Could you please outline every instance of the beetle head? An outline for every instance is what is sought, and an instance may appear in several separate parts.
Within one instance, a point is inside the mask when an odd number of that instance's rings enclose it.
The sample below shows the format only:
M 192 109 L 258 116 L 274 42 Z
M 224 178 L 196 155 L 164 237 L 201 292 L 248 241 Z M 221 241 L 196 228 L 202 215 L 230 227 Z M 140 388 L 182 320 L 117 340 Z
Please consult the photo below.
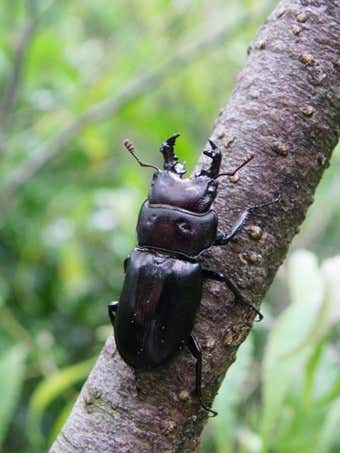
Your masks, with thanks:
M 182 178 L 185 172 L 185 168 L 174 152 L 174 146 L 179 134 L 175 133 L 160 145 L 160 150 L 164 158 L 164 170 L 154 173 L 151 187 L 148 198 L 150 204 L 158 204 L 175 206 L 192 212 L 201 213 L 207 212 L 210 208 L 216 196 L 218 184 L 214 177 L 218 174 L 221 160 L 221 154 L 214 143 L 210 141 L 210 150 L 205 151 L 206 155 L 212 160 L 209 170 L 202 170 L 189 178 Z

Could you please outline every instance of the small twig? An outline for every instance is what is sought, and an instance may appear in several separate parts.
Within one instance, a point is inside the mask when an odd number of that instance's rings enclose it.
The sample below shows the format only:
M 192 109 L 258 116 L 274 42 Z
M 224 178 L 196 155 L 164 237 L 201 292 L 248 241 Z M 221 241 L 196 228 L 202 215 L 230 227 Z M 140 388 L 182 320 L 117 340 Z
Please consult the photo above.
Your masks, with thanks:
M 0 309 L 0 322 L 4 330 L 5 330 L 19 343 L 25 344 L 29 349 L 32 345 L 32 339 L 29 333 L 15 317 L 7 305 L 3 305 Z
M 19 91 L 22 78 L 23 70 L 27 56 L 29 47 L 31 43 L 38 24 L 41 18 L 55 1 L 53 0 L 44 5 L 44 8 L 38 12 L 37 7 L 36 0 L 27 0 L 28 6 L 28 19 L 22 30 L 21 35 L 16 44 L 13 53 L 13 64 L 6 83 L 2 97 L 0 100 L 0 153 L 2 150 L 3 144 L 5 140 L 5 133 L 10 121 L 13 108 Z
M 35 8 L 32 3 L 30 9 L 30 16 L 27 21 L 19 38 L 14 49 L 14 52 L 12 68 L 9 74 L 7 83 L 4 89 L 4 92 L 0 102 L 0 114 L 1 134 L 3 134 L 10 119 L 12 109 L 18 93 L 22 74 L 22 72 L 26 57 L 28 48 L 30 44 L 37 24 L 37 18 L 34 12 Z
M 29 19 L 25 26 L 20 39 L 15 48 L 13 61 L 13 65 L 8 78 L 8 82 L 5 87 L 3 96 L 0 105 L 0 115 L 2 134 L 8 123 L 12 109 L 14 103 L 17 95 L 20 83 L 22 71 L 27 51 L 32 38 L 36 23 L 33 19 Z

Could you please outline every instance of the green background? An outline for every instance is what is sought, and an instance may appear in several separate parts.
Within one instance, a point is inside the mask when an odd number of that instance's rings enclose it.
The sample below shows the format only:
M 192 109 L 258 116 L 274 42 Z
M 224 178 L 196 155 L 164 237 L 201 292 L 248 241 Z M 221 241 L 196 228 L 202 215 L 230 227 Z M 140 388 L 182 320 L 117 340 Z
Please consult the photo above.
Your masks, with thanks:
M 160 164 L 159 143 L 174 132 L 181 132 L 176 150 L 189 169 L 193 168 L 219 110 L 225 103 L 246 58 L 247 47 L 274 3 L 254 0 L 146 0 L 142 1 L 76 0 L 2 0 L 0 11 L 0 420 L 0 445 L 4 452 L 44 452 L 53 440 L 71 408 L 78 391 L 111 329 L 106 316 L 106 304 L 119 296 L 123 276 L 122 262 L 135 243 L 135 226 L 138 209 L 147 192 L 151 174 L 149 170 L 141 170 L 121 146 L 122 139 L 129 137 L 144 160 Z M 265 320 L 255 328 L 242 348 L 214 404 L 221 414 L 206 427 L 202 444 L 202 452 L 295 452 L 305 448 L 308 452 L 340 452 L 340 371 L 339 295 L 340 249 L 338 226 L 340 219 L 340 152 L 338 148 L 318 190 L 315 202 L 264 304 Z

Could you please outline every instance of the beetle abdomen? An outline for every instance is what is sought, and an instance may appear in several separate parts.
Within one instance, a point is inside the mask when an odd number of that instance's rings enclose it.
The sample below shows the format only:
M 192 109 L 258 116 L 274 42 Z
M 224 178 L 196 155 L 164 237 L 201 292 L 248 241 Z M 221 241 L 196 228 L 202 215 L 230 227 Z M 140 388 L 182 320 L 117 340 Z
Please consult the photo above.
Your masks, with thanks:
M 128 265 L 122 292 L 118 306 L 115 323 L 115 335 L 118 351 L 125 361 L 131 366 L 137 369 L 152 369 L 168 361 L 182 349 L 190 335 L 201 297 L 202 283 L 201 269 L 199 264 L 173 258 L 163 254 L 134 250 Z
M 138 220 L 137 229 L 138 245 L 140 246 L 157 248 L 185 254 L 192 257 L 196 256 L 203 250 L 213 245 L 216 236 L 217 226 L 217 217 L 214 211 L 210 210 L 202 214 L 193 213 L 180 208 L 162 205 L 150 205 L 147 200 L 143 205 L 140 212 Z

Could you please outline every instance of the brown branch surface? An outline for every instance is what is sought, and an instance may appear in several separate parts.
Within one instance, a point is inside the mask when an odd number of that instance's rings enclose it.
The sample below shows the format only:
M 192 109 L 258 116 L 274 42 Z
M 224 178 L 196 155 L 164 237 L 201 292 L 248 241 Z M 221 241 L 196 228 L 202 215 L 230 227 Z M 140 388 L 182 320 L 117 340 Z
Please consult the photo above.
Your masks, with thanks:
M 287 252 L 288 246 L 304 218 L 307 208 L 312 202 L 314 192 L 338 139 L 340 119 L 340 6 L 336 0 L 283 0 L 260 30 L 250 48 L 247 63 L 239 78 L 228 105 L 221 111 L 211 137 L 225 149 L 223 171 L 233 168 L 252 152 L 257 157 L 243 170 L 239 180 L 233 183 L 223 180 L 215 206 L 220 218 L 220 229 L 225 231 L 229 229 L 238 212 L 248 206 L 271 198 L 280 190 L 282 202 L 251 216 L 247 226 L 230 247 L 213 249 L 206 255 L 210 266 L 228 274 L 239 287 L 247 300 L 258 304 L 263 297 Z M 194 388 L 194 360 L 186 351 L 168 367 L 157 372 L 135 374 L 120 358 L 116 351 L 114 341 L 110 336 L 76 403 L 70 416 L 50 452 L 108 451 L 117 452 L 181 452 L 197 450 L 202 429 L 206 421 L 206 414 L 191 395 Z M 208 282 L 204 287 L 204 296 L 194 329 L 203 349 L 203 393 L 206 401 L 212 400 L 230 364 L 234 361 L 237 349 L 250 332 L 244 322 L 253 320 L 253 312 L 233 302 L 231 294 L 219 282 Z M 263 234 L 251 236 L 251 225 L 259 226 Z

